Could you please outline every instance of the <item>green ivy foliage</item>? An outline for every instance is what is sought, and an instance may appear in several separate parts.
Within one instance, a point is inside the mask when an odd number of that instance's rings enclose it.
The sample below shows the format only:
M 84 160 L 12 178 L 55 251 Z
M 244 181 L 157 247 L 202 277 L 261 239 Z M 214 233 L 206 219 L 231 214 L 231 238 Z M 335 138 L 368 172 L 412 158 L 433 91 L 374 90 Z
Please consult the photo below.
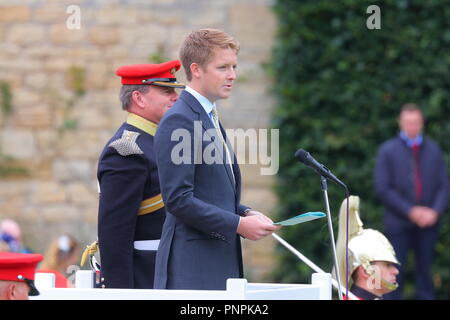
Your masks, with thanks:
M 409 101 L 421 105 L 427 120 L 425 133 L 440 144 L 445 154 L 447 164 L 450 164 L 450 32 L 450 2 L 437 0 L 421 1 L 396 0 L 376 1 L 344 0 L 340 1 L 318 0 L 277 0 L 273 6 L 279 25 L 269 71 L 274 79 L 274 93 L 277 98 L 277 107 L 273 116 L 273 127 L 280 129 L 280 167 L 276 189 L 281 204 L 278 210 L 279 218 L 287 218 L 299 213 L 310 211 L 326 211 L 319 175 L 294 159 L 294 152 L 300 148 L 307 150 L 320 162 L 324 164 L 349 187 L 350 193 L 361 197 L 361 215 L 365 228 L 373 228 L 383 231 L 382 216 L 383 208 L 375 196 L 373 186 L 373 171 L 378 145 L 398 133 L 397 118 L 401 106 Z M 330 272 L 332 268 L 332 254 L 326 218 L 282 229 L 280 235 L 324 270 Z M 450 212 L 445 212 L 433 269 L 437 298 L 450 299 L 450 252 L 446 248 L 450 248 Z M 309 283 L 312 270 L 280 245 L 277 249 L 280 261 L 274 276 L 277 281 L 286 282 Z M 337 237 L 339 207 L 346 193 L 330 181 L 328 189 L 335 236 Z M 368 30 L 365 22 L 372 14 L 365 12 L 370 4 L 379 6 L 381 14 L 381 29 Z M 409 273 L 405 290 L 406 298 L 413 298 L 413 275 Z

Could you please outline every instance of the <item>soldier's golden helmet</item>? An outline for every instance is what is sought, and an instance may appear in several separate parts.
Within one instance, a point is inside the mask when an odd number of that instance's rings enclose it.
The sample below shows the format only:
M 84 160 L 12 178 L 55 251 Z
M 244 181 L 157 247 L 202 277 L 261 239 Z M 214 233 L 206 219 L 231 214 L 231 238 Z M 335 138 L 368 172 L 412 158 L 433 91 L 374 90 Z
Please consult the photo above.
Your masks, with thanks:
M 352 273 L 361 265 L 366 271 L 370 271 L 370 263 L 377 261 L 384 261 L 399 264 L 392 246 L 386 237 L 379 231 L 372 229 L 363 229 L 363 224 L 359 215 L 359 208 L 360 200 L 358 196 L 349 196 L 349 202 L 348 233 L 348 266 L 349 286 L 350 286 Z M 337 243 L 337 252 L 339 275 L 343 285 L 346 283 L 346 256 L 345 252 L 346 234 L 346 213 L 347 201 L 345 198 L 341 205 L 339 215 L 339 229 Z

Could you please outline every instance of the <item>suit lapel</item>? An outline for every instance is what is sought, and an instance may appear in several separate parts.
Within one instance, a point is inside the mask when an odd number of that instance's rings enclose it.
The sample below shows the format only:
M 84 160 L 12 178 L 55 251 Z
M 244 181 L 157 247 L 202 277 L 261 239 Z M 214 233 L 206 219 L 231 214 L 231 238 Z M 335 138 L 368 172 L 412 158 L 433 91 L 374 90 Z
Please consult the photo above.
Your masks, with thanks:
M 211 120 L 201 105 L 195 97 L 193 97 L 188 91 L 183 91 L 180 96 L 186 103 L 194 112 L 198 114 L 199 120 L 201 123 L 203 128 L 207 134 L 214 143 L 216 147 L 215 149 L 219 152 L 221 158 L 223 158 L 223 148 L 222 144 L 219 139 L 215 136 L 211 136 L 209 130 L 216 130 Z
M 226 132 L 222 125 L 219 122 L 220 129 L 222 133 L 222 135 L 224 139 L 230 154 L 230 156 L 233 162 L 231 166 L 226 166 L 229 171 L 227 170 L 228 173 L 232 183 L 237 188 L 240 181 L 240 173 L 236 155 L 227 137 Z M 230 171 L 233 170 L 233 173 Z M 233 176 L 230 175 L 233 174 Z
M 234 186 L 234 190 L 236 193 L 237 180 L 235 185 L 236 174 L 234 179 L 233 176 L 234 171 L 236 173 L 236 171 L 235 167 L 237 164 L 236 158 L 232 149 L 226 138 L 225 130 L 223 130 L 223 127 L 219 124 L 224 138 L 226 142 L 229 149 L 230 155 L 234 160 L 234 162 L 231 166 L 225 161 L 226 157 L 224 153 L 224 147 L 220 139 L 217 135 L 210 135 L 211 130 L 216 130 L 211 120 L 199 102 L 188 91 L 183 91 L 180 96 L 180 97 L 193 111 L 199 115 L 199 121 L 201 121 L 202 126 L 206 133 L 211 139 L 215 145 L 215 149 L 219 154 L 221 160 L 222 158 L 230 183 Z M 232 173 L 231 169 L 233 166 L 233 171 Z

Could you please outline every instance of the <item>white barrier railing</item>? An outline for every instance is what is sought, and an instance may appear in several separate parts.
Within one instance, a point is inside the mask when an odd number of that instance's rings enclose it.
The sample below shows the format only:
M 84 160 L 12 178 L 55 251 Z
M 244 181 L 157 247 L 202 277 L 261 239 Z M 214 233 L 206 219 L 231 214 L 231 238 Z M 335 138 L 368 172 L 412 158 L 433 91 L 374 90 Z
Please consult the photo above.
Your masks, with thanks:
M 259 283 L 248 283 L 246 279 L 227 279 L 226 290 L 171 290 L 149 289 L 105 289 L 93 288 L 93 271 L 81 270 L 76 272 L 75 284 L 76 288 L 54 288 L 54 274 L 38 273 L 35 276 L 35 282 L 36 286 L 40 292 L 40 296 L 29 297 L 34 300 L 247 300 L 331 300 L 331 274 L 327 273 L 316 273 L 312 274 L 312 280 L 311 284 L 281 284 Z

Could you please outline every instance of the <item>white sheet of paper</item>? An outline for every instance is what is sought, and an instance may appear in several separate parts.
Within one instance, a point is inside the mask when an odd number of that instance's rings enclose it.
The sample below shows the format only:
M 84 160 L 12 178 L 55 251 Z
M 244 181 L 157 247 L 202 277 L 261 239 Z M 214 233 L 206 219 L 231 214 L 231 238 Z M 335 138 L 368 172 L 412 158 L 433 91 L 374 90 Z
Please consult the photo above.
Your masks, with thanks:
M 301 214 L 289 219 L 274 223 L 274 225 L 284 225 L 282 226 L 294 225 L 305 222 L 325 217 L 325 213 L 321 212 L 306 212 L 308 213 Z

